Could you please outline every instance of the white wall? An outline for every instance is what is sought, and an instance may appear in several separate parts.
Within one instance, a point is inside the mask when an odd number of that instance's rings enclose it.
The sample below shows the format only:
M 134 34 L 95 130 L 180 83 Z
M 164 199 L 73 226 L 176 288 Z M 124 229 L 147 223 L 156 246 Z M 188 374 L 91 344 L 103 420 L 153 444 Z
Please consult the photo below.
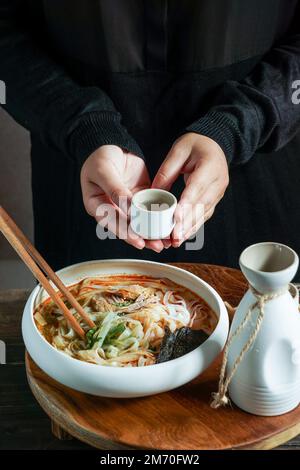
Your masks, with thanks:
M 29 155 L 30 149 L 30 141 L 28 132 L 14 122 L 2 108 L 0 108 L 0 203 L 12 216 L 28 237 L 32 240 L 33 228 L 32 217 L 30 159 Z M 18 259 L 16 255 L 2 235 L 0 233 L 0 289 L 32 287 L 33 283 L 31 275 Z

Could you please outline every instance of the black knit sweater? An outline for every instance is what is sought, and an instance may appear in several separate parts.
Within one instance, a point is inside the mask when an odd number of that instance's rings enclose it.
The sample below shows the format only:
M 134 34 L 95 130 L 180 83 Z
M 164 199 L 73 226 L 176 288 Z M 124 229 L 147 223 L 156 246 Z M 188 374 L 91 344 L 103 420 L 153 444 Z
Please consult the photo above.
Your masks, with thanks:
M 211 137 L 223 148 L 231 168 L 249 162 L 256 153 L 271 153 L 283 148 L 298 132 L 300 125 L 299 83 L 300 77 L 300 2 L 296 0 L 186 0 L 45 0 L 40 2 L 21 0 L 0 0 L 0 77 L 7 85 L 7 102 L 5 109 L 32 134 L 33 150 L 33 184 L 37 243 L 55 265 L 97 256 L 98 239 L 89 243 L 95 248 L 81 250 L 76 243 L 84 236 L 77 224 L 81 220 L 86 232 L 95 238 L 94 231 L 82 208 L 78 175 L 82 162 L 101 144 L 114 144 L 145 158 L 152 176 L 175 139 L 184 132 L 191 131 Z M 270 239 L 274 236 L 295 245 L 294 240 L 282 230 L 268 231 L 262 220 L 275 220 L 266 210 L 270 202 L 251 198 L 250 173 L 254 176 L 257 191 L 262 171 L 267 171 L 261 158 L 259 167 L 233 171 L 231 189 L 209 230 L 210 238 L 202 255 L 205 260 L 236 264 L 238 250 L 247 242 L 255 241 L 256 234 Z M 53 235 L 58 226 L 46 231 L 47 218 L 54 209 L 55 200 L 56 219 L 64 229 L 66 241 L 52 245 Z M 248 222 L 261 219 L 261 230 L 254 232 L 238 225 L 237 219 L 247 217 Z M 76 192 L 69 197 L 78 205 L 70 211 L 70 202 L 64 207 L 66 186 L 71 191 Z M 46 199 L 54 179 L 57 196 L 51 203 Z M 189 260 L 189 255 L 179 250 L 171 256 Z M 249 214 L 254 207 L 259 208 L 263 203 L 264 213 Z M 276 221 L 281 220 L 287 207 L 282 207 Z M 269 187 L 280 188 L 273 178 Z M 248 190 L 243 203 L 243 192 L 246 184 Z M 227 228 L 226 216 L 232 221 Z M 124 255 L 119 249 L 113 255 Z M 239 213 L 239 203 L 243 204 L 243 210 Z M 278 174 L 285 173 L 280 166 Z M 76 166 L 75 176 L 70 176 Z M 134 252 L 124 253 L 131 257 Z

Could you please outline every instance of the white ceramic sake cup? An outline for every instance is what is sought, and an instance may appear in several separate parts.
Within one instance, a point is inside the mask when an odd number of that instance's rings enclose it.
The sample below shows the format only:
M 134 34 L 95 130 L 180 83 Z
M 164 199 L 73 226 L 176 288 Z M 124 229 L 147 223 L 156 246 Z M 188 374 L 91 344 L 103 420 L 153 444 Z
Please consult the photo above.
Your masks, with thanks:
M 159 189 L 146 189 L 136 193 L 133 197 L 130 212 L 131 216 L 131 220 L 130 224 L 133 231 L 144 239 L 150 240 L 167 238 L 172 232 L 174 225 L 174 214 L 177 204 L 177 200 L 174 195 L 167 191 Z

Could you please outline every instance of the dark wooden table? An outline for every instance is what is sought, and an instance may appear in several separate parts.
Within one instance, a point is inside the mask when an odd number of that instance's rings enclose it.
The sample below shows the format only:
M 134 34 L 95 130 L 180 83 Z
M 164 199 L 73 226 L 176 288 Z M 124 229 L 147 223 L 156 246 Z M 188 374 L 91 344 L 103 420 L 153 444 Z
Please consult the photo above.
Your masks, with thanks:
M 64 450 L 85 449 L 91 449 L 90 447 L 76 440 L 64 441 L 57 440 L 52 434 L 49 419 L 37 403 L 28 386 L 26 376 L 24 362 L 24 346 L 21 334 L 21 320 L 23 308 L 28 295 L 28 291 L 20 290 L 10 290 L 8 291 L 0 291 L 0 339 L 6 343 L 6 364 L 0 366 L 0 450 L 9 449 L 31 449 L 35 450 L 60 449 Z M 293 450 L 300 449 L 300 436 L 279 448 Z

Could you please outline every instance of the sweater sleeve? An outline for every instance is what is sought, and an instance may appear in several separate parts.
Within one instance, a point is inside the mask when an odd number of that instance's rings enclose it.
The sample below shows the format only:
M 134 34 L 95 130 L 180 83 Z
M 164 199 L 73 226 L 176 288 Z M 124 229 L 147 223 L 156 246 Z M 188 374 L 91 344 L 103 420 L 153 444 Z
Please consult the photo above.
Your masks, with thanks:
M 185 131 L 198 133 L 209 137 L 217 142 L 223 149 L 229 163 L 233 165 L 242 164 L 248 161 L 255 152 L 272 152 L 278 150 L 291 140 L 300 129 L 300 29 L 300 1 L 298 5 L 293 23 L 287 35 L 266 54 L 262 60 L 254 69 L 248 77 L 241 81 L 227 81 L 221 86 L 209 111 L 198 120 L 187 127 Z
M 75 82 L 58 63 L 51 58 L 34 40 L 30 32 L 23 28 L 25 21 L 20 21 L 20 8 L 26 3 L 22 0 L 0 0 L 0 77 L 6 87 L 6 103 L 3 107 L 22 125 L 48 145 L 57 148 L 65 154 L 81 163 L 95 150 L 100 146 L 106 144 L 113 144 L 142 157 L 142 152 L 138 145 L 123 126 L 121 122 L 121 117 L 110 98 L 99 87 L 84 87 Z

